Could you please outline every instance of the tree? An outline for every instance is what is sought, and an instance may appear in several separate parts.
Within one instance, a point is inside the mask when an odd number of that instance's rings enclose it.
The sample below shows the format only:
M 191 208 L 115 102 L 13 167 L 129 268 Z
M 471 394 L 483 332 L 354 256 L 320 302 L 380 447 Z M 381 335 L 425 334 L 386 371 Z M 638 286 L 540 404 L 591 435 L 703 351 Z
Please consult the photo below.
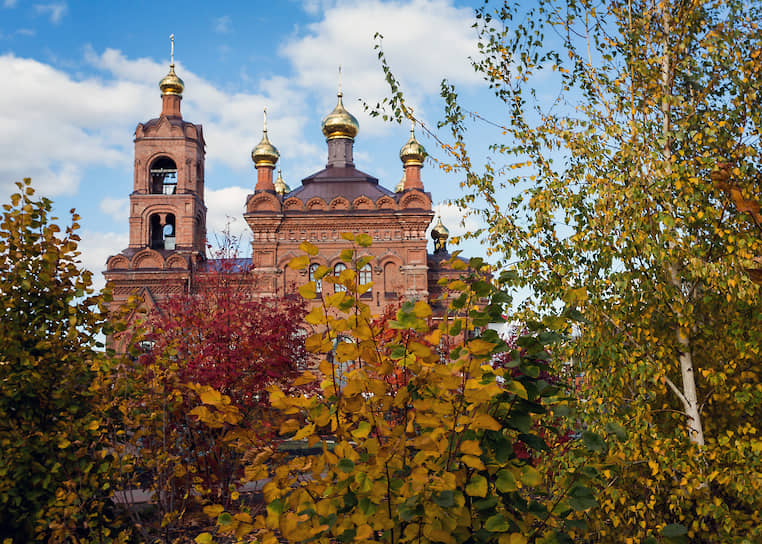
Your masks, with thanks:
M 582 319 L 568 350 L 587 380 L 586 424 L 595 429 L 620 424 L 630 437 L 614 444 L 612 455 L 620 461 L 601 497 L 602 509 L 595 515 L 595 538 L 606 540 L 689 538 L 691 542 L 742 542 L 762 539 L 760 517 L 762 390 L 758 387 L 762 334 L 759 292 L 743 271 L 762 250 L 761 239 L 745 210 L 736 209 L 712 177 L 719 170 L 729 170 L 732 183 L 747 200 L 759 201 L 762 46 L 759 3 L 742 1 L 538 1 L 534 8 L 486 4 L 475 13 L 481 51 L 473 64 L 505 107 L 505 121 L 496 122 L 506 138 L 490 147 L 493 159 L 479 169 L 468 150 L 468 120 L 487 121 L 460 105 L 453 87 L 443 83 L 446 113 L 442 126 L 450 129 L 443 166 L 461 173 L 470 193 L 459 203 L 477 208 L 487 225 L 482 233 L 502 264 L 518 272 L 516 285 L 532 288 L 533 297 L 525 306 L 525 315 L 550 315 L 562 304 Z M 388 102 L 399 116 L 412 115 L 388 66 L 384 64 L 394 95 Z
M 122 488 L 128 490 L 143 489 L 149 491 L 157 511 L 132 509 L 130 513 L 144 540 L 179 538 L 205 518 L 201 508 L 216 503 L 227 508 L 255 509 L 251 494 L 238 494 L 244 475 L 244 457 L 248 451 L 274 446 L 281 417 L 270 406 L 268 388 L 275 385 L 285 390 L 304 391 L 310 388 L 293 385 L 307 361 L 302 329 L 306 306 L 300 298 L 262 298 L 251 295 L 252 272 L 244 259 L 235 258 L 234 241 L 225 237 L 220 258 L 207 261 L 207 270 L 198 275 L 190 293 L 177 294 L 163 301 L 141 321 L 133 322 L 130 353 L 121 366 L 115 402 L 122 417 L 117 423 L 118 434 L 125 438 L 118 448 L 125 471 Z
M 142 359 L 146 364 L 169 356 L 178 362 L 177 370 L 181 383 L 192 382 L 210 386 L 233 399 L 234 404 L 248 412 L 267 410 L 267 388 L 275 384 L 286 388 L 300 372 L 306 362 L 302 328 L 306 307 L 299 297 L 254 297 L 250 290 L 252 277 L 250 266 L 233 257 L 209 261 L 211 269 L 196 279 L 192 292 L 170 297 L 149 315 L 144 339 L 151 347 Z
M 0 536 L 16 542 L 43 541 L 111 542 L 124 541 L 126 533 L 118 531 L 119 523 L 110 498 L 114 459 L 105 435 L 100 397 L 106 390 L 107 361 L 98 348 L 97 337 L 105 328 L 105 297 L 92 293 L 90 273 L 81 269 L 78 259 L 77 215 L 71 211 L 71 224 L 62 232 L 51 216 L 51 201 L 46 198 L 36 199 L 30 180 L 26 179 L 4 208 L 0 230 L 0 340 L 2 347 L 0 361 Z
M 557 336 L 539 329 L 519 340 L 525 351 L 513 350 L 510 370 L 490 366 L 491 357 L 509 348 L 485 325 L 501 318 L 506 296 L 457 258 L 450 264 L 463 269 L 463 279 L 445 281 L 452 309 L 441 323 L 431 325 L 432 309 L 426 301 L 404 302 L 391 321 L 374 321 L 361 297 L 373 284 L 357 284 L 358 271 L 371 257 L 358 256 L 359 250 L 371 243 L 369 235 L 344 234 L 356 246 L 341 253 L 347 268 L 336 276 L 325 266 L 315 272 L 316 281 L 342 284 L 346 289 L 326 297 L 307 315 L 307 321 L 321 329 L 305 341 L 309 350 L 321 359 L 318 374 L 307 370 L 298 381 L 320 383 L 318 394 L 290 396 L 274 387 L 271 391 L 272 404 L 287 417 L 279 431 L 293 440 L 304 440 L 319 453 L 296 457 L 283 464 L 252 466 L 249 476 L 273 478 L 264 488 L 268 514 L 255 520 L 265 530 L 258 537 L 263 543 L 316 541 L 321 542 L 379 541 L 393 544 L 407 542 L 492 542 L 496 543 L 567 542 L 576 529 L 565 521 L 575 511 L 584 511 L 595 504 L 586 473 L 572 470 L 559 477 L 559 492 L 553 494 L 534 465 L 518 454 L 519 446 L 533 450 L 548 449 L 532 423 L 543 420 L 547 433 L 554 432 L 549 410 L 564 404 L 558 388 L 539 376 L 547 366 L 545 346 Z M 219 533 L 238 530 L 236 518 L 217 509 Z M 317 298 L 315 280 L 299 289 L 307 299 Z M 602 440 L 590 434 L 590 457 L 597 456 Z M 309 256 L 295 257 L 290 266 L 302 269 L 309 265 Z M 306 242 L 301 247 L 310 255 L 318 248 Z M 199 535 L 197 542 L 212 542 L 212 534 Z M 478 270 L 479 259 L 470 262 Z M 453 348 L 440 352 L 439 345 Z

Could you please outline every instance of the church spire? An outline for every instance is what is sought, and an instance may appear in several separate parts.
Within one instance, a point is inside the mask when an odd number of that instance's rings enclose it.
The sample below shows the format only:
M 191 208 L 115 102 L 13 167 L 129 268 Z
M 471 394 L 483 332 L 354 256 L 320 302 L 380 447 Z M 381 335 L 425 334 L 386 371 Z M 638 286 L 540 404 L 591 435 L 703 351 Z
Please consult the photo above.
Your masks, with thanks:
M 174 34 L 170 34 L 171 45 L 170 56 L 170 66 L 168 74 L 160 81 L 159 85 L 162 95 L 162 116 L 173 117 L 181 117 L 180 104 L 184 87 L 184 82 L 179 78 L 175 72 L 174 53 Z
M 342 102 L 343 94 L 341 87 L 341 67 L 339 67 L 339 78 L 336 108 L 323 119 L 321 128 L 328 144 L 328 167 L 353 167 L 353 141 L 359 130 L 359 124 L 356 118 L 346 110 Z
M 410 135 L 409 139 L 402 147 L 400 151 L 400 158 L 404 167 L 404 190 L 411 189 L 418 189 L 423 190 L 423 185 L 421 179 L 421 171 L 426 154 L 424 147 L 415 139 L 415 121 L 411 119 Z
M 265 107 L 264 112 L 263 136 L 261 140 L 253 149 L 251 155 L 256 168 L 258 176 L 255 191 L 265 190 L 270 191 L 275 191 L 275 187 L 273 183 L 273 171 L 279 158 L 279 153 L 276 147 L 269 141 L 267 125 L 267 112 Z

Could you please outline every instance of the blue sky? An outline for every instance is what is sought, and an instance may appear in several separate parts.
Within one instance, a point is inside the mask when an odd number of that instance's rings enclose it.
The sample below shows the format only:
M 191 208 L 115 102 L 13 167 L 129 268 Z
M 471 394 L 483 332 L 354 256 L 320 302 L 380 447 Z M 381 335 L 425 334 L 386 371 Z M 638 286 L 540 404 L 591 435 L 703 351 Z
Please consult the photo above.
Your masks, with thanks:
M 161 102 L 157 82 L 166 74 L 169 60 L 169 34 L 175 33 L 177 72 L 186 84 L 182 106 L 184 119 L 203 125 L 207 144 L 206 197 L 209 229 L 220 230 L 229 216 L 235 218 L 234 226 L 246 231 L 241 215 L 246 195 L 252 192 L 257 177 L 248 153 L 261 137 L 263 107 L 267 107 L 270 140 L 280 149 L 283 176 L 292 188 L 325 165 L 326 149 L 319 122 L 335 105 L 338 65 L 342 65 L 345 106 L 360 119 L 360 131 L 355 144 L 356 167 L 378 177 L 383 186 L 394 188 L 403 173 L 397 153 L 408 137 L 408 127 L 385 123 L 364 114 L 359 98 L 373 104 L 388 93 L 373 45 L 376 31 L 384 35 L 384 48 L 418 115 L 432 126 L 440 117 L 439 83 L 445 77 L 455 84 L 469 109 L 489 112 L 495 105 L 467 58 L 477 52 L 472 4 L 450 0 L 377 0 L 355 3 L 341 1 L 223 2 L 99 2 L 0 0 L 0 181 L 4 202 L 17 180 L 31 175 L 39 192 L 54 199 L 59 215 L 74 206 L 82 217 L 83 263 L 93 271 L 101 271 L 107 257 L 127 246 L 127 201 L 132 188 L 133 138 L 135 125 L 159 115 Z M 422 178 L 436 205 L 459 195 L 459 179 L 427 163 Z M 442 206 L 443 221 L 457 234 L 460 212 Z M 437 154 L 433 141 L 419 137 L 430 152 Z M 469 244 L 465 253 L 484 253 L 481 247 Z

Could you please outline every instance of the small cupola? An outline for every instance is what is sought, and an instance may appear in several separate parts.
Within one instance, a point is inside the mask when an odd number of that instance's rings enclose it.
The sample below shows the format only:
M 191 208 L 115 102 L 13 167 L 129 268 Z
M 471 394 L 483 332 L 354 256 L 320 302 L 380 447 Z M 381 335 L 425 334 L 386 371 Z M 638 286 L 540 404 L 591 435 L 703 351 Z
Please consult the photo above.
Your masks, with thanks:
M 415 125 L 415 121 L 411 120 L 410 137 L 400 150 L 400 160 L 402 161 L 404 169 L 404 182 L 403 184 L 404 190 L 413 189 L 423 190 L 423 185 L 421 179 L 421 171 L 426 154 L 425 148 L 416 140 L 414 131 Z
M 441 220 L 441 216 L 438 215 L 437 222 L 432 229 L 431 236 L 434 242 L 434 253 L 447 253 L 446 243 L 449 236 L 449 231 L 443 224 Z
M 258 177 L 255 191 L 266 190 L 275 191 L 273 180 L 273 170 L 279 158 L 279 153 L 276 147 L 269 141 L 267 125 L 267 113 L 265 108 L 264 113 L 263 136 L 261 140 L 252 150 L 251 156 L 257 170 Z
M 277 194 L 282 195 L 289 193 L 291 190 L 289 186 L 285 182 L 282 176 L 280 165 L 278 168 L 278 174 L 276 179 L 274 183 L 275 191 Z
M 321 128 L 328 144 L 328 168 L 342 168 L 353 167 L 353 147 L 354 139 L 359 131 L 359 124 L 356 118 L 346 110 L 342 102 L 343 94 L 341 88 L 341 67 L 339 67 L 339 82 L 337 95 L 338 99 L 336 107 L 322 121 Z
M 168 74 L 159 82 L 159 86 L 162 96 L 162 116 L 171 117 L 182 117 L 180 109 L 180 104 L 184 87 L 184 81 L 175 73 L 174 52 L 174 34 L 170 34 L 171 45 L 170 60 L 170 66 Z

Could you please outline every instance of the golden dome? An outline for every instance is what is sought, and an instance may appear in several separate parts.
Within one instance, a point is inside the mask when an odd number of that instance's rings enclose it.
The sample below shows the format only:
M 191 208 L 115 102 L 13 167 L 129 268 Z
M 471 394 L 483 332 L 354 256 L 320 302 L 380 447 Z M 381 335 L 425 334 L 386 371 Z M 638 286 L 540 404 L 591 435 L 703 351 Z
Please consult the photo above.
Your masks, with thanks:
M 174 70 L 174 63 L 170 64 L 170 69 L 167 75 L 160 81 L 159 85 L 162 95 L 176 95 L 181 96 L 184 89 L 184 83 L 182 79 L 177 76 Z
M 423 146 L 415 139 L 414 130 L 414 122 L 411 123 L 410 136 L 409 140 L 404 144 L 400 150 L 400 158 L 404 165 L 405 166 L 412 165 L 421 167 L 426 156 L 426 152 Z
M 449 236 L 449 230 L 442 224 L 441 220 L 441 216 L 438 216 L 437 222 L 433 228 L 431 232 L 431 238 L 436 240 L 438 239 L 442 240 L 446 240 Z
M 282 195 L 290 192 L 291 190 L 289 186 L 285 182 L 282 177 L 280 166 L 278 169 L 278 174 L 276 179 L 274 183 L 275 190 L 277 194 Z
M 333 111 L 323 119 L 321 127 L 323 133 L 327 139 L 342 138 L 347 138 L 354 139 L 359 130 L 359 124 L 356 118 L 346 110 L 342 102 L 342 98 L 343 94 L 340 90 L 337 94 L 338 98 L 337 104 Z
M 256 167 L 265 166 L 269 166 L 274 167 L 279 158 L 279 153 L 276 147 L 270 143 L 267 133 L 267 122 L 266 109 L 264 112 L 264 124 L 262 140 L 254 147 L 251 153 L 252 159 Z
M 394 191 L 396 193 L 402 192 L 404 190 L 404 186 L 406 178 L 406 176 L 404 172 L 401 179 L 397 185 L 395 186 Z

